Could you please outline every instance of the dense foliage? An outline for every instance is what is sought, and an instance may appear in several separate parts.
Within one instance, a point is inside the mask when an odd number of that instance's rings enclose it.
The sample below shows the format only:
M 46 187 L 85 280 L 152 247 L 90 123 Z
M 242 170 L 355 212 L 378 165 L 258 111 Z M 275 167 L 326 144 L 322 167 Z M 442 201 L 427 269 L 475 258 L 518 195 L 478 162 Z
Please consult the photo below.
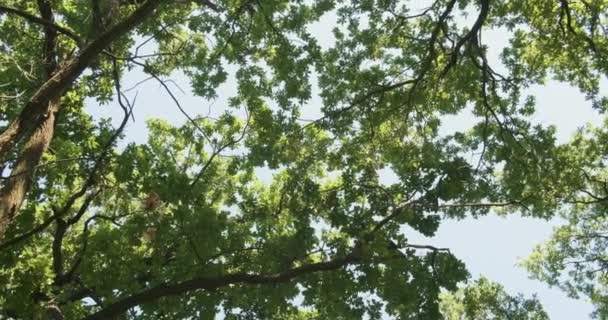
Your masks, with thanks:
M 540 303 L 536 297 L 526 298 L 521 295 L 512 296 L 506 293 L 501 285 L 491 282 L 483 277 L 466 287 L 459 290 L 453 294 L 443 293 L 441 296 L 440 308 L 446 320 L 474 319 L 479 320 L 546 320 L 550 318 L 544 311 Z
M 488 214 L 494 210 L 546 218 L 560 214 L 570 222 L 525 262 L 535 276 L 574 293 L 589 295 L 598 305 L 598 316 L 606 315 L 606 200 L 606 128 L 583 130 L 569 144 L 557 145 L 553 128 L 531 124 L 536 97 L 526 95 L 526 89 L 554 78 L 575 85 L 588 97 L 589 105 L 603 112 L 608 103 L 599 93 L 600 79 L 608 72 L 607 1 L 450 0 L 420 1 L 360 0 L 347 1 L 225 0 L 0 0 L 0 150 L 2 181 L 0 196 L 0 309 L 1 318 L 106 319 L 208 319 L 219 313 L 231 319 L 378 319 L 387 314 L 402 319 L 439 319 L 440 292 L 457 290 L 457 285 L 469 277 L 464 264 L 446 249 L 410 243 L 404 225 L 431 237 L 443 219 Z M 123 131 L 139 107 L 132 92 L 123 88 L 121 78 L 134 69 L 143 73 L 174 99 L 175 106 L 152 105 L 146 108 L 174 108 L 189 120 L 179 127 L 161 119 L 149 121 L 149 141 L 117 148 L 118 141 L 133 141 Z M 462 289 L 443 310 L 447 318 L 470 303 L 504 304 L 484 312 L 522 312 L 522 319 L 545 319 L 535 300 L 507 296 L 500 287 L 481 280 L 476 289 Z M 167 81 L 178 72 L 190 80 L 194 95 L 213 100 L 227 82 L 235 82 L 236 94 L 212 116 L 186 114 Z M 512 35 L 497 61 L 489 58 L 483 35 L 500 28 Z M 108 118 L 97 122 L 84 108 L 93 99 L 106 108 L 120 108 L 125 115 L 117 127 Z M 477 124 L 465 131 L 443 134 L 445 115 L 472 113 Z M 328 45 L 310 30 L 328 15 L 338 19 Z M 494 300 L 470 302 L 470 296 L 493 294 Z M 273 173 L 270 183 L 259 179 L 261 169 Z M 380 178 L 388 172 L 395 177 L 390 183 Z M 319 117 L 310 122 L 301 118 L 310 113 Z

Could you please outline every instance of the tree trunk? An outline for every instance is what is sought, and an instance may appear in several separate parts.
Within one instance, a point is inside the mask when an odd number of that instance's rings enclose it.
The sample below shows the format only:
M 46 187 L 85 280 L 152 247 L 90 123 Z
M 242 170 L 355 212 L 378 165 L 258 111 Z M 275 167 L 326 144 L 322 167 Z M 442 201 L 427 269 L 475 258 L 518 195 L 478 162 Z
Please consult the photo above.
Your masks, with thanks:
M 59 107 L 60 98 L 55 98 L 48 103 L 41 124 L 34 131 L 25 145 L 21 155 L 15 164 L 10 176 L 3 187 L 0 192 L 0 239 L 2 239 L 8 227 L 14 219 L 30 188 L 35 170 L 43 154 L 48 148 L 54 133 L 57 114 Z

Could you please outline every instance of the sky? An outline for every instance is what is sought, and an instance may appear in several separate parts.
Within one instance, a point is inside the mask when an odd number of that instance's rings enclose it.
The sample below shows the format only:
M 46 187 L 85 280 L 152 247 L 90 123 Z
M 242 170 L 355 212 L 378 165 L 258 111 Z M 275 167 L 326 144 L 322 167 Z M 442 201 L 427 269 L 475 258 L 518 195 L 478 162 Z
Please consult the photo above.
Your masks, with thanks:
M 561 291 L 529 278 L 524 270 L 516 265 L 519 259 L 526 257 L 536 245 L 547 239 L 555 226 L 561 224 L 559 220 L 546 221 L 512 214 L 505 217 L 490 215 L 475 219 L 471 218 L 460 220 L 444 220 L 435 237 L 428 239 L 409 229 L 406 234 L 412 243 L 433 245 L 450 248 L 451 252 L 464 261 L 474 279 L 482 275 L 503 285 L 511 293 L 536 294 L 553 320 L 587 319 L 592 307 L 587 301 L 570 299 Z M 556 125 L 558 142 L 565 142 L 579 128 L 587 123 L 599 124 L 601 118 L 577 89 L 563 83 L 551 81 L 545 85 L 532 87 L 528 92 L 537 98 L 537 111 L 532 120 L 545 125 Z M 176 125 L 182 124 L 187 120 L 178 110 L 171 99 L 158 84 L 151 79 L 137 88 L 138 93 L 137 104 L 134 111 L 135 121 L 128 124 L 126 131 L 127 139 L 121 145 L 133 141 L 141 143 L 146 141 L 147 131 L 144 120 L 154 118 L 162 118 Z M 210 110 L 215 114 L 222 112 L 227 98 L 236 93 L 234 83 L 229 81 L 218 90 L 222 95 L 215 101 L 206 101 L 191 94 L 188 78 L 180 74 L 175 74 L 170 78 L 175 82 L 173 90 L 182 106 L 190 115 L 205 114 Z M 499 70 L 498 54 L 509 38 L 509 33 L 503 29 L 484 32 L 483 41 L 490 47 L 489 54 L 490 63 Z M 332 45 L 333 37 L 328 31 L 336 25 L 335 16 L 328 15 L 309 29 L 325 48 Z M 96 118 L 112 116 L 115 124 L 121 120 L 121 112 L 116 104 L 99 106 L 91 100 L 87 108 Z M 465 129 L 474 122 L 466 113 L 443 118 L 445 132 Z M 146 78 L 142 73 L 135 71 L 124 77 L 123 89 Z M 314 97 L 311 102 L 311 109 L 304 110 L 303 118 L 314 118 L 318 113 L 319 97 Z M 269 173 L 261 171 L 261 180 L 269 179 Z M 461 21 L 471 25 L 474 16 Z M 389 176 L 383 177 L 388 180 L 393 179 Z M 604 93 L 607 87 L 603 85 Z

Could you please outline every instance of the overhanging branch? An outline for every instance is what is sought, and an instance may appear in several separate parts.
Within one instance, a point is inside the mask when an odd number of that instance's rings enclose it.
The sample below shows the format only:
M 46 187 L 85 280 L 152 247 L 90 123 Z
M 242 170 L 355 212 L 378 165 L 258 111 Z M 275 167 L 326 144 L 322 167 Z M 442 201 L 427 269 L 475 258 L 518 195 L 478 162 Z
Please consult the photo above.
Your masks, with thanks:
M 0 5 L 0 13 L 12 14 L 20 17 L 30 22 L 35 24 L 40 25 L 53 30 L 59 33 L 63 34 L 72 39 L 80 46 L 82 45 L 82 41 L 80 37 L 73 31 L 68 28 L 58 25 L 50 21 L 18 9 L 2 5 Z
M 177 283 L 162 284 L 135 294 L 117 301 L 109 305 L 100 311 L 84 319 L 93 320 L 109 319 L 139 305 L 156 300 L 163 297 L 179 295 L 188 292 L 198 290 L 211 290 L 235 284 L 248 285 L 273 284 L 286 283 L 299 276 L 315 272 L 320 272 L 336 270 L 351 264 L 359 263 L 361 260 L 359 256 L 351 253 L 343 257 L 324 262 L 309 264 L 277 273 L 265 274 L 236 273 L 218 277 L 199 277 Z

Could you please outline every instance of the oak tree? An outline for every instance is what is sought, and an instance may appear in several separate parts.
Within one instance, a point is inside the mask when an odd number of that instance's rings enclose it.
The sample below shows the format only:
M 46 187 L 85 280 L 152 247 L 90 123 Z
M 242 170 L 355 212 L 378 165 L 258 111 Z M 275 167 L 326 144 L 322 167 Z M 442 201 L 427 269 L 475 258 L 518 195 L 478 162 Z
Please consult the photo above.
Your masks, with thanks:
M 447 249 L 409 241 L 406 226 L 431 237 L 443 220 L 500 211 L 547 218 L 570 208 L 603 215 L 605 140 L 598 139 L 599 145 L 585 144 L 596 157 L 586 157 L 577 140 L 561 146 L 555 142 L 555 128 L 532 124 L 535 100 L 526 89 L 554 78 L 580 88 L 594 108 L 604 112 L 607 101 L 600 96 L 599 81 L 607 72 L 606 1 L 436 0 L 420 5 L 420 1 L 360 0 L 345 1 L 175 0 L 1 0 L 0 5 L 0 277 L 0 313 L 3 318 L 104 319 L 209 319 L 220 313 L 227 319 L 378 319 L 387 314 L 403 319 L 439 319 L 439 293 L 453 290 L 469 276 L 464 264 Z M 236 90 L 213 115 L 187 113 L 169 80 L 178 73 L 190 81 L 193 94 L 207 101 L 223 94 L 222 87 L 231 81 Z M 160 119 L 149 120 L 148 142 L 136 144 L 125 130 L 140 108 L 172 108 L 188 120 L 180 125 Z M 175 104 L 139 106 L 123 76 L 140 71 L 170 97 Z M 489 57 L 486 37 L 494 30 L 506 30 L 511 36 L 498 59 Z M 470 129 L 445 133 L 445 116 L 472 113 L 475 123 Z M 119 124 L 93 117 L 86 107 L 91 102 L 123 112 Z M 322 35 L 311 30 L 327 17 L 335 17 L 335 27 Z M 264 182 L 259 176 L 260 169 L 270 171 L 273 179 Z M 388 182 L 382 177 L 389 173 L 395 178 Z M 319 38 L 331 34 L 329 44 Z

